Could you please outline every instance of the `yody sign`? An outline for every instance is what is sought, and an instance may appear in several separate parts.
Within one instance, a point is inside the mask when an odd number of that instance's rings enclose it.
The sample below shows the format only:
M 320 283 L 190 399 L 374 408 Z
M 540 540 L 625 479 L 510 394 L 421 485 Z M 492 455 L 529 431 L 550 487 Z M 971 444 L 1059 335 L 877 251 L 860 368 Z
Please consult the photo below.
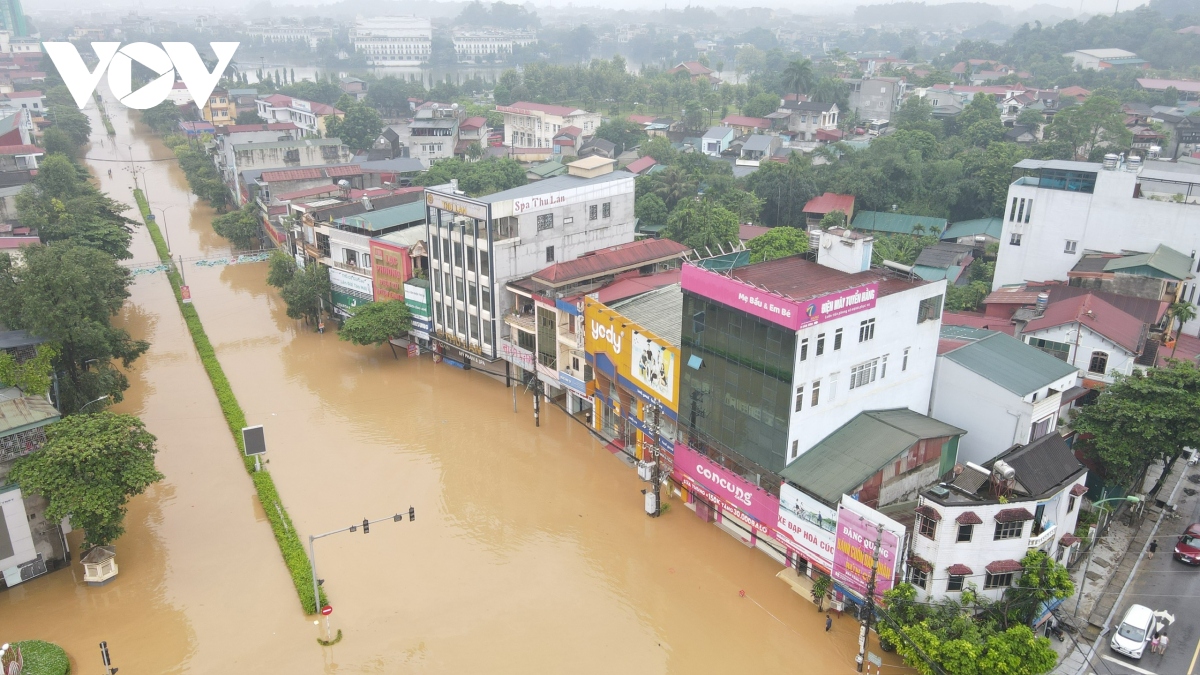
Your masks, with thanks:
M 209 43 L 219 62 L 210 73 L 193 45 L 181 42 L 164 42 L 161 47 L 146 42 L 137 42 L 123 46 L 118 42 L 96 42 L 90 44 L 99 62 L 93 71 L 89 71 L 74 44 L 67 42 L 44 42 L 42 46 L 57 68 L 79 108 L 84 108 L 103 75 L 107 70 L 109 87 L 122 103 L 128 107 L 141 110 L 148 109 L 166 100 L 172 90 L 177 72 L 197 105 L 202 107 L 212 92 L 240 43 L 234 42 L 215 42 Z M 136 91 L 132 91 L 132 63 L 136 60 L 159 76 Z

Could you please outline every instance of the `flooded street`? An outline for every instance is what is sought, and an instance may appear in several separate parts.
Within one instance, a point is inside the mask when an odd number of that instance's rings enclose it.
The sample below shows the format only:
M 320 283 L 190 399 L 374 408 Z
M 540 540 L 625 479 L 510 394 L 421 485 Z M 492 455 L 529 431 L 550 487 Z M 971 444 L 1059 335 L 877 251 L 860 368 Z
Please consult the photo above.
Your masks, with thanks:
M 132 387 L 116 410 L 140 415 L 159 440 L 158 466 L 167 478 L 131 503 L 125 535 L 116 542 L 121 575 L 104 589 L 85 588 L 79 564 L 0 594 L 0 637 L 49 639 L 66 647 L 78 673 L 98 670 L 97 642 L 105 639 L 122 673 L 558 673 L 710 673 L 784 669 L 809 673 L 854 673 L 857 624 L 847 615 L 825 634 L 823 615 L 776 577 L 780 565 L 692 515 L 676 498 L 663 518 L 649 519 L 643 511 L 642 482 L 583 428 L 556 408 L 544 409 L 541 428 L 533 428 L 530 397 L 522 391 L 514 415 L 511 390 L 484 375 L 341 342 L 333 331 L 318 335 L 286 317 L 284 304 L 265 283 L 265 263 L 209 268 L 186 264 L 185 273 L 197 309 L 250 424 L 264 425 L 270 469 L 301 538 L 416 508 L 416 522 L 386 522 L 317 541 L 317 562 L 344 641 L 328 649 L 313 640 L 323 631 L 306 618 L 163 274 L 139 275 L 120 323 L 153 346 L 130 372 Z M 89 166 L 111 196 L 132 205 L 129 145 L 156 214 L 163 208 L 173 253 L 186 259 L 226 254 L 229 245 L 210 230 L 211 210 L 194 201 L 177 166 L 167 150 L 119 105 L 110 104 L 118 139 L 89 149 Z M 134 263 L 155 261 L 150 238 L 142 227 L 134 237 Z M 104 129 L 93 110 L 94 140 Z

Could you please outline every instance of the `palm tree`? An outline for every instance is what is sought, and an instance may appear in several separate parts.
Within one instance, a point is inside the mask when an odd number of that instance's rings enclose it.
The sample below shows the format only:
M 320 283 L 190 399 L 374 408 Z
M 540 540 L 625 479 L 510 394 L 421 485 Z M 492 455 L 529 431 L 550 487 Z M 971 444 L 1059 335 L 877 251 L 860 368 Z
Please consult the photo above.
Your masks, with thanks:
M 1170 304 L 1168 309 L 1168 313 L 1171 318 L 1172 326 L 1176 320 L 1179 322 L 1179 329 L 1174 337 L 1172 349 L 1170 358 L 1174 358 L 1178 343 L 1184 324 L 1196 318 L 1197 314 L 1196 307 L 1190 303 L 1181 301 Z
M 654 176 L 654 186 L 653 193 L 659 196 L 664 202 L 670 211 L 681 199 L 695 195 L 696 189 L 695 183 L 678 166 L 671 166 Z
M 812 88 L 810 98 L 814 101 L 822 103 L 837 103 L 841 97 L 845 84 L 839 79 L 830 77 L 826 77 L 818 81 Z
M 798 59 L 790 62 L 785 69 L 783 73 L 783 81 L 787 86 L 795 88 L 798 95 L 811 88 L 814 82 L 814 75 L 810 59 Z

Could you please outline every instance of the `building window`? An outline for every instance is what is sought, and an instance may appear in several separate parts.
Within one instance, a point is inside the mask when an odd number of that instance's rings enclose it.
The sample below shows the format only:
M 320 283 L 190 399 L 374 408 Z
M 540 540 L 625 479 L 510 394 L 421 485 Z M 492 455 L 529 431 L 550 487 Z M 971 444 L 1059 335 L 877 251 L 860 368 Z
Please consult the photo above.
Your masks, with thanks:
M 448 264 L 451 260 L 451 249 L 450 242 L 448 238 L 442 238 L 443 252 L 443 260 Z
M 937 522 L 934 520 L 921 514 L 917 514 L 917 520 L 918 530 L 921 535 L 929 539 L 936 539 L 936 534 Z
M 833 346 L 834 351 L 840 350 L 842 345 L 843 329 L 838 327 L 835 332 Z
M 791 447 L 790 458 L 794 460 L 798 455 L 798 446 L 799 440 L 793 440 Z
M 819 400 L 821 381 L 819 380 L 812 381 L 812 389 L 811 394 L 810 407 L 814 407 L 819 404 Z
M 1021 246 L 1021 233 L 1012 233 L 1010 240 L 1010 245 L 1015 246 Z
M 908 359 L 909 357 L 910 348 L 906 348 L 903 350 L 902 365 L 902 372 L 907 370 Z
M 840 373 L 837 372 L 829 374 L 828 381 L 826 388 L 827 390 L 827 399 L 830 403 L 836 399 L 837 387 L 838 378 Z
M 884 379 L 886 376 L 886 370 L 888 355 L 884 355 L 881 357 L 880 370 L 880 379 Z
M 544 214 L 537 216 L 536 222 L 537 226 L 537 231 L 541 231 L 551 229 L 554 227 L 554 214 Z
M 920 300 L 918 311 L 918 324 L 932 320 L 939 319 L 941 315 L 942 301 L 943 296 L 940 295 Z
M 490 276 L 490 265 L 488 252 L 484 250 L 479 250 L 479 269 L 481 275 Z
M 960 524 L 957 532 L 956 543 L 968 543 L 972 540 L 974 525 L 972 524 Z
M 1018 201 L 1018 197 L 1013 197 L 1012 202 L 1010 209 L 1010 214 L 1009 218 L 1011 222 L 1015 221 L 1017 209 Z
M 1070 240 L 1066 240 L 1065 244 L 1064 253 L 1069 254 L 1075 254 L 1077 249 L 1077 241 Z
M 464 289 L 464 281 L 461 279 L 455 279 L 456 295 L 457 300 L 464 300 L 465 302 L 466 296 Z
M 948 577 L 947 588 L 947 592 L 959 592 L 963 590 L 965 581 L 965 575 L 951 575 Z
M 473 315 L 469 317 L 470 337 L 475 340 L 479 340 L 480 336 L 480 329 L 478 319 L 477 317 Z
M 454 265 L 461 268 L 463 265 L 463 244 L 460 242 L 455 242 L 453 247 L 454 249 Z
M 1089 363 L 1089 372 L 1100 374 L 1105 374 L 1107 369 L 1108 354 L 1100 351 L 1093 351 Z
M 1056 342 L 1033 337 L 1028 337 L 1026 340 L 1027 344 L 1047 353 L 1065 362 L 1069 357 L 1071 346 L 1069 343 Z
M 816 350 L 815 352 L 816 356 L 821 356 L 824 352 L 825 338 L 825 334 L 823 333 L 817 336 L 816 346 Z
M 590 205 L 589 208 L 589 220 L 593 220 L 593 221 L 598 219 L 598 205 Z
M 997 522 L 995 527 L 994 536 L 994 541 L 1021 538 L 1024 527 L 1024 521 L 1017 521 L 1015 522 Z
M 480 287 L 480 296 L 481 302 L 480 307 L 486 311 L 491 311 L 491 302 L 490 287 L 486 284 L 482 284 Z
M 546 258 L 545 260 L 547 263 L 554 262 L 555 259 L 554 254 L 554 246 L 547 246 L 546 249 Z
M 459 332 L 465 334 L 468 328 L 467 323 L 467 316 L 465 311 L 461 310 L 457 311 L 458 330 Z
M 909 583 L 915 586 L 926 590 L 929 580 L 929 573 L 915 566 L 910 566 L 909 571 Z
M 444 325 L 443 308 L 441 304 L 437 304 L 435 307 L 436 321 L 438 325 Z
M 875 319 L 871 318 L 860 322 L 860 326 L 858 339 L 859 343 L 865 342 L 873 339 L 875 331 Z
M 851 390 L 864 386 L 875 381 L 879 359 L 874 359 L 851 368 L 850 385 Z
M 984 589 L 1006 588 L 1012 586 L 1013 572 L 998 574 L 986 573 Z
M 477 297 L 477 285 L 473 282 L 468 282 L 468 304 L 478 306 Z
M 1068 502 L 1068 514 L 1073 512 L 1075 510 L 1077 499 L 1075 496 L 1070 496 Z
M 602 204 L 602 218 L 611 218 L 611 202 L 606 202 Z
M 794 412 L 799 412 L 802 410 L 803 400 L 804 387 L 805 386 L 801 385 L 796 388 L 795 399 Z
M 532 352 L 536 351 L 536 342 L 534 334 L 518 330 L 517 333 L 517 341 L 519 347 L 528 351 Z
M 800 352 L 800 356 L 799 360 L 803 361 L 807 360 L 809 341 L 808 337 L 801 340 Z

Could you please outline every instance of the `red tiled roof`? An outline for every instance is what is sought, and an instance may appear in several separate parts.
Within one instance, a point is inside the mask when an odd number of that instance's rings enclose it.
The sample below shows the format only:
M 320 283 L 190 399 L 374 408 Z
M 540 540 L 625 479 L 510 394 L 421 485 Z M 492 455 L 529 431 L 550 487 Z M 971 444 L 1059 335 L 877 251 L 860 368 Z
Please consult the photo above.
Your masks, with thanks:
M 318 186 L 277 195 L 274 198 L 279 201 L 286 201 L 330 193 L 340 192 L 340 187 L 333 184 Z
M 597 299 L 602 303 L 607 304 L 671 285 L 679 282 L 681 271 L 676 269 L 649 275 L 620 278 L 599 290 Z
M 754 117 L 735 115 L 729 115 L 720 121 L 725 126 L 730 126 L 751 127 L 761 129 L 766 129 L 770 127 L 770 121 L 766 119 Z
M 840 130 L 818 129 L 815 134 L 816 141 L 839 141 L 843 136 L 843 132 Z
M 653 116 L 641 115 L 628 115 L 627 118 L 630 121 L 639 124 L 646 124 L 653 123 L 657 119 Z
M 942 519 L 942 514 L 929 505 L 922 505 L 915 509 L 916 513 L 933 521 L 938 522 Z
M 1022 287 L 1015 287 L 1013 288 L 1002 288 L 988 294 L 983 301 L 983 305 L 1001 304 L 1032 305 L 1036 303 L 1038 295 L 1041 291 L 1034 290 L 1030 291 Z
M 286 214 L 289 208 L 285 205 L 276 205 L 268 207 L 268 216 L 282 215 Z
M 1009 320 L 999 319 L 995 317 L 988 317 L 981 314 L 963 312 L 959 313 L 943 312 L 943 325 L 962 326 L 996 331 L 1005 333 L 1011 336 L 1015 334 L 1015 327 Z
M 6 96 L 11 99 L 18 98 L 40 98 L 44 96 L 43 91 L 27 90 L 25 91 L 15 91 L 7 93 Z
M 912 553 L 909 558 L 909 564 L 915 568 L 928 573 L 933 570 L 933 565 L 928 561 Z
M 1021 571 L 1023 568 L 1020 562 L 1015 560 L 1008 559 L 1006 560 L 999 560 L 988 564 L 985 568 L 988 573 L 997 574 Z
M 277 181 L 299 180 L 325 178 L 325 176 L 321 168 L 301 168 L 299 169 L 289 169 L 269 171 L 265 171 L 260 175 L 261 179 L 268 182 Z
M 1082 540 L 1071 533 L 1066 533 L 1060 538 L 1060 542 L 1062 546 L 1070 546 L 1081 541 Z
M 541 112 L 562 117 L 568 116 L 580 109 L 569 107 L 521 101 L 507 106 L 497 106 L 497 111 L 506 112 L 524 110 Z
M 851 274 L 810 261 L 798 256 L 791 256 L 732 269 L 727 273 L 730 277 L 798 302 L 835 292 L 851 289 L 873 283 L 879 283 L 877 297 L 882 297 L 921 286 L 929 283 L 919 279 L 911 280 L 898 279 L 878 270 L 870 270 Z
M 1172 358 L 1182 361 L 1190 361 L 1195 362 L 1200 354 L 1200 337 L 1184 334 L 1176 334 L 1177 345 L 1169 346 L 1165 345 L 1159 348 L 1156 358 L 1156 367 L 1166 367 L 1168 360 Z
M 1034 516 L 1026 508 L 1013 508 L 999 511 L 994 518 L 997 522 L 1007 523 L 1010 522 L 1021 522 L 1033 520 Z
M 339 177 L 360 175 L 364 172 L 361 166 L 355 165 L 347 165 L 343 166 L 332 166 L 324 169 L 326 175 L 330 177 Z
M 486 125 L 486 117 L 478 116 L 469 117 L 458 124 L 460 129 L 479 129 Z
M 572 136 L 577 138 L 582 135 L 582 129 L 576 126 L 571 125 L 560 128 L 555 136 L 566 135 Z
M 1071 488 L 1070 493 L 1073 496 L 1081 496 L 1087 493 L 1088 490 L 1085 484 L 1077 484 Z
M 18 145 L 0 146 L 0 155 L 23 155 L 44 154 L 43 148 L 30 144 Z
M 949 575 L 964 576 L 969 576 L 973 574 L 972 569 L 962 564 L 955 564 L 947 567 L 947 572 Z
M 743 243 L 768 233 L 772 228 L 768 227 L 743 224 L 739 226 L 739 240 Z
M 697 61 L 690 61 L 681 63 L 675 67 L 667 71 L 667 74 L 672 74 L 685 69 L 689 74 L 694 76 L 699 75 L 707 75 L 715 72 Z
M 532 278 L 549 285 L 558 285 L 648 264 L 654 261 L 680 256 L 689 249 L 686 245 L 666 239 L 646 239 L 588 253 L 573 260 L 549 266 L 533 274 Z
M 0 238 L 0 249 L 13 249 L 40 244 L 40 240 L 38 236 L 4 236 Z
M 973 525 L 978 524 L 982 524 L 982 519 L 977 514 L 972 511 L 965 511 L 956 518 L 956 522 L 960 524 L 969 524 Z
M 824 215 L 836 210 L 841 210 L 848 215 L 853 209 L 855 197 L 851 195 L 842 195 L 829 192 L 826 192 L 820 196 L 812 199 L 807 202 L 802 210 L 805 213 L 820 214 Z
M 1145 325 L 1142 321 L 1118 309 L 1104 300 L 1090 293 L 1088 294 L 1049 303 L 1043 315 L 1029 322 L 1023 329 L 1024 334 L 1072 323 L 1079 323 L 1135 354 L 1139 352 L 1142 345 Z
M 656 160 L 652 157 L 646 156 L 638 159 L 625 166 L 625 170 L 635 174 L 639 174 L 657 164 Z

